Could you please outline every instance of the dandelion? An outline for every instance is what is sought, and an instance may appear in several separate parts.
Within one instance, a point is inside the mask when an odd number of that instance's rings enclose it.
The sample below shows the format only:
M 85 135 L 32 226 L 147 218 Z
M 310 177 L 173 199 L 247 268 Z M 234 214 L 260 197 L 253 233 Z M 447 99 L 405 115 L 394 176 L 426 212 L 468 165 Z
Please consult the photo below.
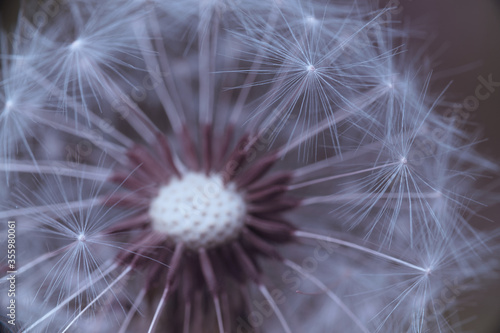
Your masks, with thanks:
M 26 19 L 17 24 L 15 48 L 3 48 L 1 126 L 15 126 L 14 142 L 2 134 L 2 171 L 18 180 L 7 195 L 0 216 L 18 221 L 17 273 L 22 282 L 17 291 L 18 321 L 22 332 L 287 332 L 454 332 L 466 319 L 459 310 L 465 294 L 495 276 L 498 264 L 491 254 L 497 234 L 484 235 L 469 222 L 482 200 L 473 196 L 472 174 L 498 171 L 495 164 L 473 152 L 467 134 L 453 128 L 438 114 L 447 86 L 436 92 L 430 88 L 431 75 L 423 72 L 397 42 L 410 36 L 382 18 L 388 9 L 377 9 L 368 2 L 323 2 L 287 0 L 262 3 L 254 2 L 185 0 L 174 2 L 128 0 L 107 2 L 77 1 L 59 4 L 58 16 L 27 39 L 20 38 Z M 437 132 L 444 133 L 432 150 L 422 144 L 427 135 Z M 19 141 L 27 152 L 14 151 Z M 24 58 L 22 68 L 12 63 Z

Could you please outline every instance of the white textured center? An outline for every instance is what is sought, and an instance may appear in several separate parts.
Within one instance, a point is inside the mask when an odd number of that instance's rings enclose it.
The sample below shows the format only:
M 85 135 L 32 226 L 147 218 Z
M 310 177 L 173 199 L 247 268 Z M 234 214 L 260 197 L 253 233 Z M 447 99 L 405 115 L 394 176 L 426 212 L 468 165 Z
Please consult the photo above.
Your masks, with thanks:
M 226 242 L 237 237 L 243 226 L 246 212 L 246 206 L 242 197 L 236 190 L 234 184 L 224 184 L 221 176 L 216 174 L 208 176 L 200 173 L 187 173 L 181 178 L 173 178 L 168 185 L 161 187 L 157 197 L 152 201 L 149 212 L 152 222 L 153 229 L 166 235 L 168 239 L 176 243 L 184 243 L 188 248 L 195 249 L 212 247 Z

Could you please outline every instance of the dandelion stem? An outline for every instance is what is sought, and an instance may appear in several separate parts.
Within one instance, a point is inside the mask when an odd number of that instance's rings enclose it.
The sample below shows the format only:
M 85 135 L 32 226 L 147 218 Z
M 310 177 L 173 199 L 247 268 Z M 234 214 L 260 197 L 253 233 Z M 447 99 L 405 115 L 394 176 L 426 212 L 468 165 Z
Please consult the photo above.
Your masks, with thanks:
M 102 279 L 118 267 L 118 264 L 115 263 L 103 272 L 101 270 L 97 270 L 97 273 L 101 273 L 97 279 L 93 279 L 93 277 L 89 278 L 87 283 L 74 293 L 63 301 L 53 308 L 47 313 L 36 321 L 34 323 L 24 330 L 21 330 L 26 333 L 32 330 L 41 323 L 50 317 L 58 311 L 76 297 L 86 290 L 91 287 L 97 282 Z M 131 266 L 128 266 L 127 270 L 131 270 Z
M 218 325 L 219 333 L 223 333 L 225 332 L 223 323 L 221 307 L 219 297 L 215 295 L 214 294 L 213 298 L 216 314 Z
M 325 203 L 329 203 L 342 202 L 354 200 L 358 201 L 358 202 L 371 199 L 377 199 L 375 200 L 384 199 L 411 199 L 415 200 L 426 199 L 434 199 L 439 198 L 442 194 L 437 191 L 432 192 L 420 193 L 399 193 L 401 192 L 393 193 L 374 193 L 372 194 L 360 193 L 340 194 L 312 197 L 301 200 L 301 205 L 305 206 L 310 205 Z
M 285 259 L 284 264 L 294 270 L 301 274 L 317 286 L 323 291 L 343 310 L 364 333 L 370 333 L 369 331 L 350 309 L 346 306 L 338 296 L 334 293 L 324 284 L 319 280 L 304 270 L 298 265 L 292 261 Z
M 106 141 L 101 137 L 95 135 L 95 132 L 88 131 L 81 129 L 77 129 L 76 126 L 69 126 L 65 124 L 66 123 L 70 123 L 70 120 L 66 120 L 64 124 L 60 119 L 50 119 L 48 116 L 40 117 L 33 116 L 33 119 L 39 123 L 44 124 L 66 133 L 88 140 L 110 155 L 117 161 L 123 164 L 128 161 L 123 157 L 126 151 L 126 149 L 118 145 Z
M 105 84 L 105 92 L 107 92 L 106 97 L 111 104 L 114 105 L 118 102 L 124 102 L 129 109 L 133 111 L 131 115 L 128 111 L 130 110 L 121 110 L 124 105 L 119 105 L 120 109 L 117 110 L 144 140 L 151 145 L 156 144 L 156 138 L 155 134 L 159 132 L 157 126 L 151 121 L 131 98 L 125 94 L 119 86 L 113 81 L 105 77 L 100 78 L 104 87 Z
M 138 310 L 139 306 L 142 302 L 146 294 L 147 290 L 146 288 L 142 288 L 135 300 L 131 308 L 128 312 L 126 317 L 122 324 L 118 333 L 125 333 L 127 328 L 131 321 L 134 315 Z
M 351 176 L 376 170 L 387 167 L 393 166 L 398 164 L 402 164 L 399 162 L 392 162 L 394 163 L 390 163 L 374 167 L 348 173 L 332 176 L 320 178 L 288 186 L 288 190 L 293 190 L 312 185 L 320 183 L 327 181 Z
M 175 275 L 177 274 L 180 263 L 182 259 L 182 255 L 184 251 L 184 247 L 183 243 L 178 243 L 175 248 L 175 250 L 172 258 L 169 272 L 167 276 L 165 287 L 156 310 L 148 331 L 148 333 L 152 333 L 157 325 L 160 313 L 164 307 L 168 294 Z
M 106 181 L 111 173 L 111 170 L 104 170 L 101 168 L 96 168 L 91 166 L 78 164 L 74 167 L 63 166 L 59 162 L 40 161 L 35 166 L 32 161 L 10 161 L 8 165 L 4 160 L 0 159 L 0 171 L 7 171 L 11 169 L 15 169 L 18 172 L 49 174 L 66 176 L 93 180 L 98 181 Z
M 90 207 L 94 205 L 98 201 L 105 198 L 105 196 L 98 197 L 84 200 L 79 200 L 68 202 L 61 203 L 50 205 L 36 206 L 17 209 L 12 209 L 0 212 L 0 218 L 6 218 L 16 216 L 21 216 L 35 214 L 47 214 L 47 212 L 52 212 L 56 211 L 59 217 L 64 213 L 71 213 L 80 209 Z
M 180 95 L 177 88 L 172 75 L 166 75 L 172 72 L 171 68 L 169 64 L 169 59 L 161 33 L 161 29 L 155 9 L 151 11 L 149 23 L 151 28 L 155 43 L 155 47 L 159 54 L 158 59 L 160 65 L 162 70 L 165 71 L 165 75 L 163 75 L 163 79 L 167 85 L 168 91 L 172 92 L 171 96 L 178 112 L 179 117 L 181 117 L 183 122 L 185 122 L 185 114 L 183 110 L 182 104 L 180 101 Z
M 238 96 L 230 118 L 230 124 L 234 125 L 239 118 L 248 97 L 254 81 L 262 64 L 261 61 L 264 55 L 264 48 L 260 48 L 253 60 L 251 68 L 249 69 L 249 73 L 246 77 Z M 272 35 L 269 31 L 275 26 L 278 17 L 277 12 L 277 7 L 273 6 L 272 10 L 269 16 L 265 31 L 264 32 L 264 38 L 263 42 L 267 42 Z
M 23 273 L 34 267 L 40 263 L 41 263 L 63 252 L 72 247 L 72 244 L 70 244 L 60 248 L 51 252 L 46 253 L 40 256 L 28 263 L 21 266 L 17 271 L 18 275 Z M 2 284 L 9 281 L 4 278 L 2 278 L 0 282 L 0 284 Z
M 185 306 L 184 315 L 183 329 L 183 333 L 189 333 L 190 324 L 191 310 L 191 303 L 187 303 Z
M 223 324 L 221 308 L 218 294 L 217 292 L 219 287 L 217 279 L 209 256 L 206 249 L 202 248 L 198 250 L 200 261 L 201 270 L 207 285 L 208 289 L 212 296 L 216 312 L 219 329 L 219 333 L 224 333 L 224 328 Z
M 136 39 L 139 45 L 149 73 L 155 80 L 160 81 L 154 83 L 154 88 L 166 113 L 174 131 L 178 134 L 182 127 L 182 122 L 174 103 L 169 93 L 166 88 L 162 75 L 157 73 L 160 68 L 156 58 L 154 56 L 154 51 L 149 39 L 141 37 L 141 29 L 137 24 L 133 27 L 137 37 Z
M 273 299 L 268 290 L 266 286 L 261 284 L 260 286 L 259 284 L 259 289 L 260 291 L 272 308 L 274 313 L 275 313 L 279 320 L 285 332 L 286 333 L 290 333 L 292 332 L 285 319 L 282 313 Z
M 305 238 L 328 242 L 336 244 L 361 251 L 387 260 L 416 270 L 426 273 L 427 269 L 421 267 L 407 262 L 402 260 L 379 252 L 350 242 L 327 236 L 301 231 L 295 231 L 294 236 L 301 238 Z
M 303 167 L 295 169 L 293 172 L 294 179 L 298 179 L 309 175 L 313 173 L 321 170 L 326 168 L 330 168 L 335 163 L 339 163 L 348 161 L 362 155 L 363 154 L 370 151 L 376 151 L 380 150 L 382 143 L 379 141 L 373 143 L 365 145 L 356 149 L 342 154 L 338 154 L 329 158 L 319 161 L 313 164 L 309 164 Z
M 213 73 L 215 70 L 215 52 L 217 44 L 217 39 L 219 23 L 218 15 L 213 15 L 214 21 L 210 28 L 210 18 L 202 19 L 198 27 L 198 50 L 199 48 L 198 59 L 199 68 L 198 72 L 199 78 L 199 111 L 200 123 L 205 124 L 211 124 L 213 120 L 213 107 L 211 98 L 215 84 L 214 81 L 215 78 Z M 200 1 L 200 13 L 203 9 L 204 3 Z M 213 39 L 213 43 L 209 42 Z M 204 22 L 206 20 L 209 22 Z
M 354 111 L 362 110 L 380 97 L 384 90 L 380 87 L 375 87 L 370 91 L 359 101 L 357 103 L 346 105 L 346 107 L 335 112 L 330 116 L 321 121 L 314 129 L 292 141 L 288 142 L 278 150 L 278 156 L 282 157 L 295 148 L 304 142 L 325 130 L 333 127 L 357 113 L 345 111 L 345 108 L 354 109 Z M 258 137 L 260 137 L 263 133 L 262 131 Z
M 81 104 L 68 97 L 59 87 L 52 82 L 42 76 L 39 72 L 32 68 L 27 68 L 28 71 L 33 74 L 40 86 L 46 89 L 50 94 L 54 94 L 61 100 L 67 100 L 71 103 L 70 106 L 79 114 L 86 118 L 94 125 L 104 132 L 108 134 L 126 147 L 130 147 L 134 145 L 134 141 L 129 138 L 125 135 L 119 132 L 116 128 L 112 126 L 94 113 L 86 108 Z
M 128 266 L 122 273 L 97 296 L 81 311 L 78 314 L 66 327 L 62 332 L 63 333 L 67 331 L 73 324 L 73 323 L 77 321 L 78 318 L 82 316 L 84 312 L 85 312 L 96 302 L 106 293 L 117 283 L 122 279 L 131 271 L 132 267 Z
M 165 304 L 166 299 L 168 295 L 169 287 L 170 286 L 166 285 L 163 292 L 155 312 L 151 323 L 148 330 L 148 333 L 152 333 L 157 325 L 161 310 L 162 310 Z

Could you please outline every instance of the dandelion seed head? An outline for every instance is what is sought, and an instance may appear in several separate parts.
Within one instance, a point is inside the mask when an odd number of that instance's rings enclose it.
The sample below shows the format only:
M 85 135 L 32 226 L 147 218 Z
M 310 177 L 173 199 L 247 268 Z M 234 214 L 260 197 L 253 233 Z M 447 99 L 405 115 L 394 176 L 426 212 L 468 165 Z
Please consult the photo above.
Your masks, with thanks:
M 306 66 L 306 70 L 310 73 L 314 73 L 316 71 L 316 67 L 314 65 L 310 64 Z
M 12 111 L 14 107 L 14 101 L 13 101 L 10 99 L 6 101 L 4 108 L 3 113 L 6 115 Z
M 79 38 L 77 39 L 71 43 L 69 47 L 71 51 L 75 51 L 75 52 L 80 50 L 83 46 L 84 42 Z
M 82 243 L 85 242 L 86 242 L 86 239 L 87 241 L 85 234 L 83 233 L 79 233 L 81 234 L 77 235 L 77 240 Z
M 392 80 L 388 80 L 387 83 L 387 88 L 392 89 L 395 87 L 395 79 L 390 79 Z
M 187 173 L 180 179 L 173 179 L 169 184 L 162 187 L 157 197 L 152 202 L 149 211 L 152 221 L 152 229 L 163 234 L 175 243 L 181 242 L 191 249 L 208 248 L 225 243 L 237 237 L 244 225 L 245 205 L 242 195 L 235 190 L 234 184 L 224 185 L 222 177 L 216 174 L 209 176 L 198 173 Z
M 309 15 L 305 17 L 305 23 L 311 26 L 317 26 L 320 22 L 317 18 L 312 15 Z

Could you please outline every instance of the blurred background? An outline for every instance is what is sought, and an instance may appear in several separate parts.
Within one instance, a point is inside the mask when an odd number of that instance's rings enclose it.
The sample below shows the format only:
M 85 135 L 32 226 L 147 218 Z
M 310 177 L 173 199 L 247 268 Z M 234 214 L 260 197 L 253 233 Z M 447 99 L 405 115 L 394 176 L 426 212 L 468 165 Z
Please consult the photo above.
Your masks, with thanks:
M 500 0 L 390 0 L 382 1 L 381 6 L 387 5 L 394 8 L 392 19 L 414 27 L 428 44 L 427 53 L 437 62 L 433 63 L 434 77 L 445 84 L 454 81 L 446 95 L 459 102 L 476 93 L 476 87 L 481 83 L 480 78 L 500 83 Z M 480 139 L 487 139 L 477 144 L 477 148 L 486 156 L 490 156 L 494 161 L 500 161 L 500 86 L 493 89 L 488 97 L 481 101 L 476 111 L 467 113 L 469 117 L 468 121 L 478 125 L 482 132 Z M 477 314 L 477 307 L 481 308 L 481 320 L 475 322 L 466 327 L 468 332 L 500 333 L 500 282 L 486 292 L 480 304 L 473 304 L 471 312 Z M 17 0 L 0 1 L 0 17 L 3 28 L 11 31 L 16 21 L 21 1 Z M 483 214 L 491 220 L 500 222 L 500 210 L 498 206 L 488 208 Z M 500 181 L 497 177 L 479 181 L 492 184 L 496 189 L 500 189 Z M 41 0 L 37 2 L 49 3 L 63 0 Z M 491 223 L 484 228 L 493 228 L 493 223 Z

